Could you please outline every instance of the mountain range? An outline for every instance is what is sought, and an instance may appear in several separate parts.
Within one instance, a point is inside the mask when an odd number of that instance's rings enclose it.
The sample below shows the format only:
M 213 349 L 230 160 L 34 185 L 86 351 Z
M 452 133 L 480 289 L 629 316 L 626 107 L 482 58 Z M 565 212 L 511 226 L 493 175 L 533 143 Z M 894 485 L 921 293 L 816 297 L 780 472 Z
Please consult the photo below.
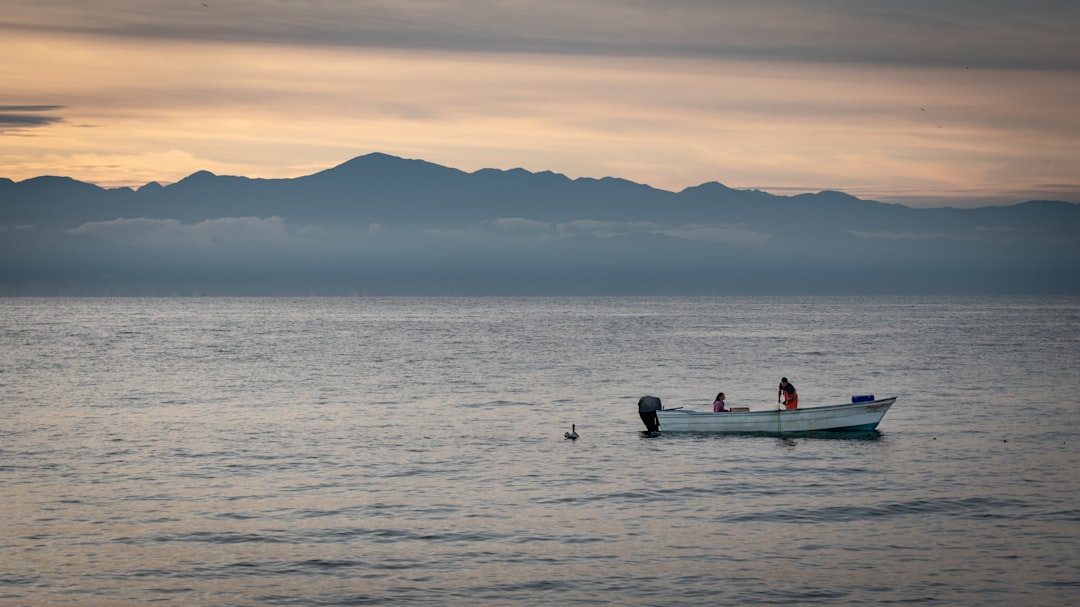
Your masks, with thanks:
M 865 200 L 834 191 L 788 196 L 729 188 L 715 181 L 673 193 L 619 178 L 571 178 L 551 172 L 485 169 L 470 173 L 420 160 L 371 153 L 318 173 L 292 179 L 256 179 L 197 172 L 174 184 L 110 189 L 64 177 L 43 176 L 18 182 L 0 178 L 0 295 L 229 295 L 366 294 L 379 295 L 732 294 L 1080 294 L 1080 204 L 1060 201 L 1029 201 L 1009 206 L 919 209 Z

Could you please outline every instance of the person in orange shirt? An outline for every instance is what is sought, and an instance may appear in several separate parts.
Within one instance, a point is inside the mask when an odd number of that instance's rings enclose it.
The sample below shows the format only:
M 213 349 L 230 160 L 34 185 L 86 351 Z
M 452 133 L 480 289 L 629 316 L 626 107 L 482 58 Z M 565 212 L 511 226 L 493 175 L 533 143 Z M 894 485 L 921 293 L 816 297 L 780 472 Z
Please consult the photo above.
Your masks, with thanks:
M 778 395 L 778 401 L 787 409 L 797 409 L 798 397 L 795 387 L 788 381 L 786 377 L 782 377 L 780 381 Z

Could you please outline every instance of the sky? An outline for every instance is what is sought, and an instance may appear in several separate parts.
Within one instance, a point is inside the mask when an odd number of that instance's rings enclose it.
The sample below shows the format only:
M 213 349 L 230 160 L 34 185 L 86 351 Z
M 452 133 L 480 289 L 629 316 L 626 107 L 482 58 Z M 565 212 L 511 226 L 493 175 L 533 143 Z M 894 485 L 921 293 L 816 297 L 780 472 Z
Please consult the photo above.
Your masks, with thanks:
M 484 168 L 550 170 L 573 178 L 615 176 L 673 191 L 711 181 L 784 195 L 835 189 L 864 198 L 919 207 L 1009 204 L 1038 198 L 1080 202 L 1080 2 L 1015 0 L 662 0 L 355 0 L 0 0 L 0 176 L 19 181 L 41 175 L 63 175 L 109 187 L 175 182 L 197 171 L 265 178 L 297 177 L 317 172 L 371 151 L 421 159 L 471 172 Z

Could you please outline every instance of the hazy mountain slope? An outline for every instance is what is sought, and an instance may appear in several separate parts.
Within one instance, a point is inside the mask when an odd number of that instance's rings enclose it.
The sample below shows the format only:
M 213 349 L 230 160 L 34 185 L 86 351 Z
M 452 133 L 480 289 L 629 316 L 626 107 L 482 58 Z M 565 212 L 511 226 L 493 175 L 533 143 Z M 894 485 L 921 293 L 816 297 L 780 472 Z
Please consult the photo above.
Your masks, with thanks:
M 423 161 L 371 153 L 318 173 L 294 179 L 256 179 L 199 172 L 171 185 L 148 184 L 140 188 L 105 189 L 63 177 L 41 177 L 20 182 L 0 178 L 0 294 L 84 292 L 91 293 L 448 293 L 1080 293 L 1080 204 L 1035 200 L 1006 207 L 918 209 L 858 199 L 838 191 L 786 197 L 728 188 L 714 181 L 675 193 L 620 179 L 571 179 L 555 173 L 487 169 L 469 173 Z

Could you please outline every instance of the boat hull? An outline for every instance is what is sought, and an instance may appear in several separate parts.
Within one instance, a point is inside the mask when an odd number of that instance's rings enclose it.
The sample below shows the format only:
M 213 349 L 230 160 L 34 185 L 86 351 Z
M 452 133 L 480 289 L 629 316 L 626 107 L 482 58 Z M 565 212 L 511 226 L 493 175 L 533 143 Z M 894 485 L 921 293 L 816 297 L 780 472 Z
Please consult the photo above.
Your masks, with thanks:
M 895 401 L 896 396 L 867 402 L 849 403 L 800 409 L 717 413 L 682 410 L 660 410 L 655 412 L 660 432 L 704 432 L 769 434 L 780 435 L 822 432 L 853 432 L 875 430 L 885 414 Z

